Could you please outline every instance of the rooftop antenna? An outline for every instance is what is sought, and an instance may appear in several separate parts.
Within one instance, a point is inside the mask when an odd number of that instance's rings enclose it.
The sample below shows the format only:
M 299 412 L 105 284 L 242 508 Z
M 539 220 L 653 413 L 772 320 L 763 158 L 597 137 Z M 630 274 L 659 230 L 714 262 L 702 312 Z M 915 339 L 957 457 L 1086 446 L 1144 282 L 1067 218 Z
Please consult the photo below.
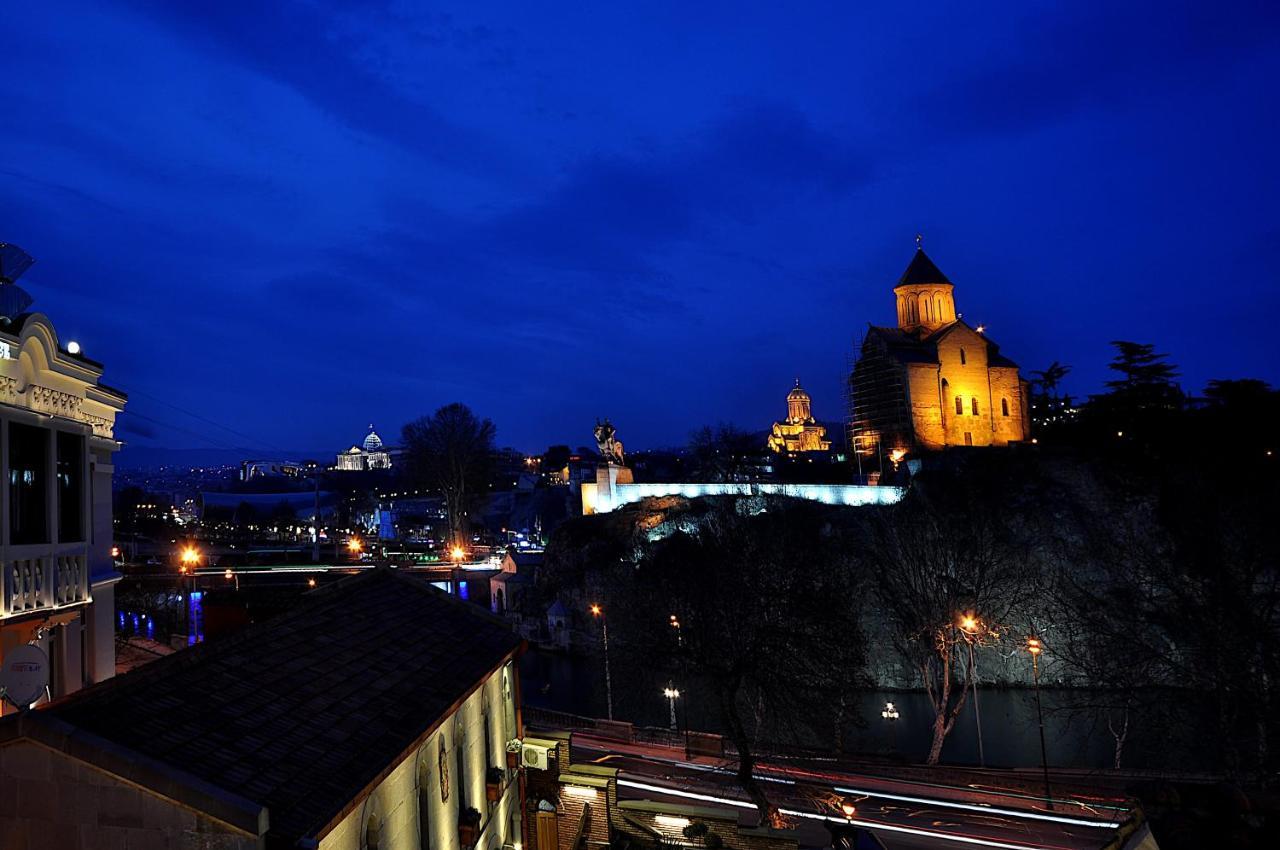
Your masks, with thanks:
M 29 294 L 14 282 L 34 263 L 34 259 L 19 247 L 10 243 L 0 242 L 0 324 L 7 324 L 15 317 L 26 311 L 33 301 Z

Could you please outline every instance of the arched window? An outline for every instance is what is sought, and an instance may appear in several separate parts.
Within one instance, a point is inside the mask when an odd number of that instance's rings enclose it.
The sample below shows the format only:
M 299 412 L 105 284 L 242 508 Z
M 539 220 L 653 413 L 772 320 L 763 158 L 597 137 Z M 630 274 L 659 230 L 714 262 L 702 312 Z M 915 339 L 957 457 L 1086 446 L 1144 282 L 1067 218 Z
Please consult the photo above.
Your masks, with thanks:
M 961 365 L 965 365 L 967 361 L 965 349 L 962 347 L 959 351 Z
M 935 297 L 934 310 L 936 318 L 939 322 L 946 321 L 946 316 L 943 305 L 944 305 L 942 296 L 940 294 Z
M 963 400 L 958 394 L 955 398 L 955 411 L 957 416 L 962 416 L 964 412 Z
M 379 850 L 381 838 L 381 823 L 375 814 L 371 813 L 367 818 L 364 835 L 363 850 Z
M 1009 404 L 1007 398 L 1001 398 L 1001 404 L 1002 414 L 1005 418 L 1009 416 Z
M 974 396 L 971 400 L 971 409 L 972 415 L 977 416 L 979 415 L 979 408 L 978 399 Z

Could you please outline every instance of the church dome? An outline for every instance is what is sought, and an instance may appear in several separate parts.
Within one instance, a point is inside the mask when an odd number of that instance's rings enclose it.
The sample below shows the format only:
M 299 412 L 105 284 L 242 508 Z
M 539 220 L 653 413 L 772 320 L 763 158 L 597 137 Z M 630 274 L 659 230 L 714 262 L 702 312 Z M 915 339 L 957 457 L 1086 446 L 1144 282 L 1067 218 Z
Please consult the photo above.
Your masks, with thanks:
M 365 452 L 373 452 L 381 450 L 383 443 L 381 439 L 373 429 L 371 424 L 369 433 L 365 438 L 363 442 L 363 448 Z
M 812 419 L 811 410 L 811 397 L 800 385 L 798 377 L 795 386 L 788 394 L 787 398 L 788 414 L 788 423 L 803 423 Z

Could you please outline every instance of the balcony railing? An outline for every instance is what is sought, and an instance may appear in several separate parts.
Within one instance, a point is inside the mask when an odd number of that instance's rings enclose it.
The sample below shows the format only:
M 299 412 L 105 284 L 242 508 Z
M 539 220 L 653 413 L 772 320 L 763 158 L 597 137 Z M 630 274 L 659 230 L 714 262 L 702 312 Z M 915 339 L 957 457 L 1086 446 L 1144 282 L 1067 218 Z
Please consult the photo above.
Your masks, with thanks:
M 0 590 L 0 617 L 14 616 L 86 602 L 90 600 L 87 561 L 83 553 L 69 554 L 44 554 L 20 558 L 11 558 L 4 562 Z

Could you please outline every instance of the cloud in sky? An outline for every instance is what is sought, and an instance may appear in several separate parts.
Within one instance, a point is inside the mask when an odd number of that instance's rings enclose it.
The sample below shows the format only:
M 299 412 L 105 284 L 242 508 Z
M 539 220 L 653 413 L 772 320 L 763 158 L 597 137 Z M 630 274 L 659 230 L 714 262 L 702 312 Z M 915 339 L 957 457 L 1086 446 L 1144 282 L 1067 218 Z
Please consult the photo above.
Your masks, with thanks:
M 1111 4 L 1090 11 L 1038 5 L 875 11 L 831 3 L 786 12 L 773 6 L 536 9 L 525 4 L 424 10 L 407 3 L 139 3 L 61 3 L 17 8 L 10 25 L 23 35 L 0 60 L 0 95 L 12 120 L 0 136 L 0 235 L 38 257 L 27 286 L 60 328 L 82 340 L 141 414 L 188 429 L 134 428 L 131 440 L 189 446 L 204 429 L 160 400 L 258 436 L 264 446 L 343 446 L 372 419 L 384 433 L 445 402 L 463 400 L 497 422 L 501 441 L 533 449 L 554 441 L 581 442 L 594 416 L 610 414 L 632 446 L 680 443 L 695 425 L 723 419 L 762 429 L 778 412 L 792 375 L 802 375 L 823 418 L 839 418 L 841 378 L 853 341 L 867 323 L 892 320 L 891 287 L 921 229 L 936 261 L 957 281 L 960 306 L 988 323 L 1005 351 L 1032 370 L 1053 359 L 1073 363 L 1076 392 L 1092 390 L 1104 375 L 1109 338 L 1151 339 L 1176 357 L 1192 390 L 1215 375 L 1256 375 L 1280 383 L 1279 367 L 1258 335 L 1190 332 L 1280 310 L 1265 244 L 1280 230 L 1268 187 L 1278 183 L 1265 81 L 1280 76 L 1278 14 L 1270 4 Z M 1241 281 L 1237 304 L 1216 297 L 1223 280 Z

